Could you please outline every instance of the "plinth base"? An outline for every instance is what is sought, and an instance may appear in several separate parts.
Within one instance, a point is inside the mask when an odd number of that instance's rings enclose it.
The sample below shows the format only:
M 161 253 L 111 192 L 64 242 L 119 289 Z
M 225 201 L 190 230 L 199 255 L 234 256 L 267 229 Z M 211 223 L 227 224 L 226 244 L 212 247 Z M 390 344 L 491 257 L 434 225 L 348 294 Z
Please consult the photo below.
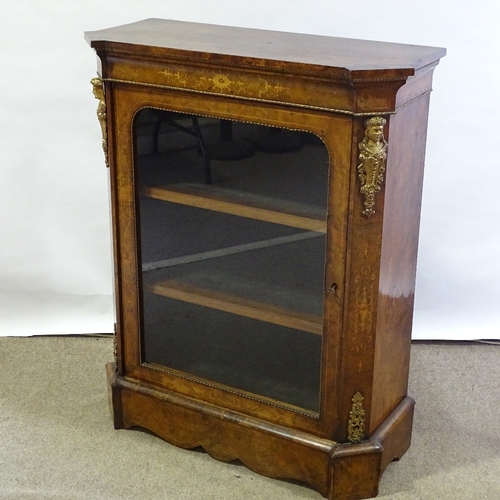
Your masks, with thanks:
M 368 441 L 355 444 L 342 444 L 232 411 L 141 382 L 123 378 L 116 374 L 114 363 L 107 363 L 106 368 L 110 392 L 110 400 L 116 429 L 139 427 L 149 430 L 170 443 L 183 448 L 203 447 L 212 457 L 224 461 L 239 460 L 251 470 L 269 477 L 302 481 L 310 485 L 329 500 L 344 500 L 370 498 L 377 495 L 381 475 L 390 462 L 401 457 L 410 445 L 414 403 L 410 397 L 405 398 Z

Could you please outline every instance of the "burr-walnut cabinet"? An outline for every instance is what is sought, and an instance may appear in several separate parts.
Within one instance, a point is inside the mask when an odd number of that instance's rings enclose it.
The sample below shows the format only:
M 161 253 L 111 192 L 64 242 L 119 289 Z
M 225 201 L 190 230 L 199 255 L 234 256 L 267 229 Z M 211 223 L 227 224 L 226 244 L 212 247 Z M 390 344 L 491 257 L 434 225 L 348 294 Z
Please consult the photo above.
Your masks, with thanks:
M 401 457 L 410 445 L 414 401 L 407 394 L 416 261 L 428 110 L 433 70 L 446 51 L 438 48 L 265 31 L 152 19 L 85 34 L 98 57 L 98 76 L 92 80 L 110 179 L 113 228 L 116 314 L 115 361 L 106 365 L 115 428 L 144 427 L 171 443 L 186 448 L 202 447 L 213 457 L 226 461 L 238 459 L 251 469 L 267 476 L 304 481 L 330 499 L 368 498 L 377 494 L 381 474 L 390 462 Z

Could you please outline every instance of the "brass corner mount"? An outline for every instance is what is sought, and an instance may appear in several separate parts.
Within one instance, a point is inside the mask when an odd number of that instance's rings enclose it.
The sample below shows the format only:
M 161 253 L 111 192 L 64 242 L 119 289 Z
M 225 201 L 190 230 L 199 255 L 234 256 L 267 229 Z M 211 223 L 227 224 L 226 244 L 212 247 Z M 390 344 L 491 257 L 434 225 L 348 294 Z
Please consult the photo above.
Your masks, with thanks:
M 363 402 L 364 398 L 360 392 L 356 392 L 352 399 L 352 407 L 349 413 L 348 434 L 348 439 L 351 443 L 355 443 L 359 442 L 363 439 L 364 435 L 365 427 L 365 411 L 363 407 Z

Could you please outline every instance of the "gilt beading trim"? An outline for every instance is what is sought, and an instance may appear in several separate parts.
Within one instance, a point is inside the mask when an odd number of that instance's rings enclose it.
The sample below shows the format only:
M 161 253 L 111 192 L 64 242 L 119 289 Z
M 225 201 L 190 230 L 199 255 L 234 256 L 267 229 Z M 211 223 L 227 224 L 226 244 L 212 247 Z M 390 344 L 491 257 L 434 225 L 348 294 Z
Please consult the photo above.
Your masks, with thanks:
M 373 116 L 373 112 L 356 112 L 344 109 L 340 109 L 331 107 L 318 106 L 294 102 L 282 101 L 277 100 L 236 95 L 213 91 L 208 91 L 171 85 L 143 82 L 139 82 L 115 78 L 103 78 L 103 81 L 115 83 L 125 84 L 170 90 L 180 90 L 191 93 L 215 96 L 220 96 L 247 101 L 252 101 L 278 105 L 283 106 L 289 106 L 297 108 L 306 109 L 336 113 L 350 116 L 361 117 Z M 393 111 L 383 111 L 385 115 L 395 114 L 397 110 Z

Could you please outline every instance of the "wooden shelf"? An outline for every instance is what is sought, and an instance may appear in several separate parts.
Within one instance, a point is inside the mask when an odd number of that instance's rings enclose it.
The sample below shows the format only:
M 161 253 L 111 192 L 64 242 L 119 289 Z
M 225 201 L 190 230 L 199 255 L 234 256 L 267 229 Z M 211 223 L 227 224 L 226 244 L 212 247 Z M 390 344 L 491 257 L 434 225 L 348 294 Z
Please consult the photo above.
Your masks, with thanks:
M 271 305 L 213 290 L 190 285 L 177 280 L 169 280 L 150 285 L 149 290 L 158 295 L 199 305 L 278 325 L 319 335 L 323 334 L 322 316 L 293 311 L 282 307 Z
M 322 233 L 326 233 L 326 210 L 320 207 L 286 201 L 264 196 L 238 191 L 233 189 L 210 185 L 196 184 L 174 184 L 166 186 L 143 188 L 142 194 L 151 198 L 234 215 L 298 228 Z

